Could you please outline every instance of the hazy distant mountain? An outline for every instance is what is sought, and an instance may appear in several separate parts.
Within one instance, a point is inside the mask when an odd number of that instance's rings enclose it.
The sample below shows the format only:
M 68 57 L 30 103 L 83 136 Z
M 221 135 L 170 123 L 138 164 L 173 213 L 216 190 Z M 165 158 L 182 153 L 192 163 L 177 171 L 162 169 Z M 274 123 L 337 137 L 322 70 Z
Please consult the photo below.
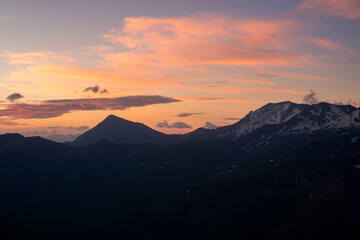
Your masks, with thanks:
M 70 134 L 66 135 L 62 134 L 52 134 L 50 135 L 45 137 L 45 138 L 53 141 L 56 142 L 62 143 L 67 142 L 71 142 L 75 140 L 79 135 L 80 137 L 80 134 Z
M 156 131 L 145 125 L 141 123 L 132 122 L 118 117 L 113 115 L 109 115 L 108 117 L 93 128 L 84 133 L 77 138 L 72 143 L 73 146 L 83 146 L 95 143 L 101 140 L 106 140 L 111 141 L 115 143 L 126 143 L 135 144 L 148 143 L 167 144 L 176 142 L 178 137 L 177 135 L 169 135 Z

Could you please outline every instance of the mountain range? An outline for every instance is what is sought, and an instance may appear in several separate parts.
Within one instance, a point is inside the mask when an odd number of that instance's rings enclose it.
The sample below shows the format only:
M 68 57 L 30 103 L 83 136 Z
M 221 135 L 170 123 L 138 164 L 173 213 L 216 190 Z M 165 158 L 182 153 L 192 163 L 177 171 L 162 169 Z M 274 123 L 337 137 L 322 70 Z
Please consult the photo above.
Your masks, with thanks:
M 83 146 L 95 143 L 103 139 L 117 143 L 126 143 L 139 144 L 144 143 L 167 144 L 172 144 L 185 141 L 222 140 L 236 141 L 256 131 L 263 131 L 267 138 L 278 136 L 304 134 L 310 134 L 322 132 L 329 133 L 336 131 L 347 131 L 356 128 L 360 128 L 360 110 L 350 105 L 335 105 L 323 102 L 315 105 L 297 104 L 287 101 L 288 102 L 270 103 L 253 112 L 252 111 L 239 121 L 231 125 L 220 127 L 215 129 L 199 128 L 192 132 L 182 135 L 168 135 L 157 131 L 143 124 L 133 122 L 111 115 L 93 128 L 76 138 L 70 145 L 75 146 Z M 265 129 L 272 125 L 273 127 L 270 132 Z
M 322 103 L 311 105 L 282 102 L 267 105 L 249 114 L 235 124 L 214 129 L 201 128 L 185 135 L 167 135 L 156 131 L 140 123 L 131 122 L 111 115 L 71 143 L 62 144 L 38 137 L 25 137 L 19 134 L 0 134 L 0 238 L 5 239 L 21 231 L 17 239 L 61 239 L 212 239 L 273 239 L 277 240 L 324 239 L 360 239 L 360 132 L 359 109 L 354 107 Z

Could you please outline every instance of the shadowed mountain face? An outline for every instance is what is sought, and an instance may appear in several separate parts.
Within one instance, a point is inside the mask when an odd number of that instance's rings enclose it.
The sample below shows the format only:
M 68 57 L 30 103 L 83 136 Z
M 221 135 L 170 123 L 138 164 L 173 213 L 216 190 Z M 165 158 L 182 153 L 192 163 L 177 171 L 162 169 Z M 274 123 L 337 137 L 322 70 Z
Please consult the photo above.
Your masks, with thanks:
M 297 135 L 305 135 L 317 133 L 327 134 L 340 131 L 345 132 L 354 129 L 360 129 L 360 110 L 350 105 L 346 106 L 334 105 L 327 103 L 320 103 L 315 105 L 297 104 L 290 102 L 283 102 L 279 103 L 270 103 L 255 111 L 251 112 L 237 123 L 227 126 L 212 129 L 200 128 L 187 134 L 181 135 L 167 135 L 154 130 L 140 123 L 136 123 L 119 118 L 113 115 L 108 116 L 105 120 L 92 129 L 79 136 L 71 145 L 76 146 L 83 146 L 91 144 L 103 139 L 117 143 L 131 143 L 136 144 L 145 143 L 168 144 L 184 141 L 221 140 L 235 141 L 239 140 L 257 131 L 258 132 L 264 131 L 263 133 L 270 137 Z M 268 130 L 271 125 L 271 135 Z
M 31 231 L 20 226 L 1 217 L 0 218 L 0 239 L 9 240 L 45 240 L 47 239 Z
M 80 137 L 84 146 L 76 147 L 56 143 L 38 137 L 26 138 L 18 134 L 0 134 L 0 215 L 52 239 L 254 239 L 274 239 L 278 240 L 311 239 L 360 239 L 360 211 L 360 130 L 358 126 L 359 110 L 350 106 L 337 106 L 328 104 L 302 105 L 286 102 L 275 104 L 269 104 L 250 114 L 236 124 L 214 130 L 198 129 L 190 134 L 169 136 L 155 131 L 141 124 L 111 116 Z M 128 144 L 143 142 L 153 142 L 162 143 Z

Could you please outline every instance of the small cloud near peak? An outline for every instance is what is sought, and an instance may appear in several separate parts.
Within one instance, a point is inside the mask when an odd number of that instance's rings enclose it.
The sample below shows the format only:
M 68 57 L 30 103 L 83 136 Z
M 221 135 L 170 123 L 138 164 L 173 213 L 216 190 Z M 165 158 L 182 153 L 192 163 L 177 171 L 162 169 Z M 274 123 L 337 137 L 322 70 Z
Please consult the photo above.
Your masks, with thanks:
M 317 96 L 316 97 L 317 93 L 312 90 L 310 90 L 310 93 L 304 96 L 303 101 L 304 103 L 312 105 L 313 104 L 317 104 L 319 102 Z
M 14 93 L 10 95 L 7 97 L 7 100 L 11 101 L 12 102 L 13 102 L 19 99 L 24 98 L 20 93 Z
M 90 92 L 94 93 L 107 94 L 109 93 L 107 89 L 102 89 L 97 85 L 96 85 L 92 87 L 88 87 L 83 90 L 83 92 Z

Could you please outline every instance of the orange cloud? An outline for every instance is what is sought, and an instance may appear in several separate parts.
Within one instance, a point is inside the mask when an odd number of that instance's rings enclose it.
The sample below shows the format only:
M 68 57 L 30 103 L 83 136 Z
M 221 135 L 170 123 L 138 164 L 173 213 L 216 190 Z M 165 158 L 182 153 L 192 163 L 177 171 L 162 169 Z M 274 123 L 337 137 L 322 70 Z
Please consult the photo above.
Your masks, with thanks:
M 292 32 L 301 26 L 297 23 L 290 21 L 277 21 L 245 20 L 213 14 L 199 14 L 191 17 L 175 18 L 149 18 L 145 17 L 131 18 L 126 18 L 122 28 L 118 30 L 113 29 L 108 33 L 103 35 L 105 40 L 123 45 L 123 52 L 107 55 L 106 59 L 124 67 L 131 63 L 140 66 L 156 66 L 179 67 L 199 65 L 242 65 L 246 66 L 269 65 L 277 65 L 288 66 L 308 60 L 306 56 L 296 54 L 289 49 L 289 40 Z
M 316 12 L 326 15 L 342 17 L 350 19 L 359 19 L 360 17 L 360 1 L 358 0 L 305 0 L 303 3 L 298 6 L 298 9 L 315 11 Z
M 323 81 L 325 82 L 332 81 L 331 79 L 324 77 L 317 76 L 305 74 L 291 73 L 279 73 L 278 75 L 283 77 L 294 78 L 294 79 L 307 80 Z
M 6 58 L 8 63 L 8 64 L 15 65 L 35 65 L 47 63 L 47 64 L 54 63 L 52 64 L 61 63 L 71 63 L 74 61 L 71 57 L 63 55 L 53 52 L 48 52 L 44 51 L 38 52 L 26 52 L 22 53 L 18 52 L 13 52 L 7 51 L 0 55 L 0 56 Z
M 184 102 L 204 101 L 206 101 L 224 102 L 241 103 L 263 103 L 263 101 L 259 100 L 242 99 L 226 98 L 207 97 L 206 97 L 176 97 L 180 100 Z
M 242 88 L 238 88 L 242 91 L 248 92 L 263 93 L 274 93 L 289 94 L 298 95 L 302 95 L 305 93 L 301 91 L 298 91 L 290 89 L 284 89 L 268 88 L 264 88 L 246 87 L 240 87 Z
M 235 77 L 234 79 L 239 82 L 247 84 L 260 85 L 265 85 L 274 86 L 278 85 L 278 84 L 271 81 L 266 80 L 252 79 L 243 78 L 239 77 Z

